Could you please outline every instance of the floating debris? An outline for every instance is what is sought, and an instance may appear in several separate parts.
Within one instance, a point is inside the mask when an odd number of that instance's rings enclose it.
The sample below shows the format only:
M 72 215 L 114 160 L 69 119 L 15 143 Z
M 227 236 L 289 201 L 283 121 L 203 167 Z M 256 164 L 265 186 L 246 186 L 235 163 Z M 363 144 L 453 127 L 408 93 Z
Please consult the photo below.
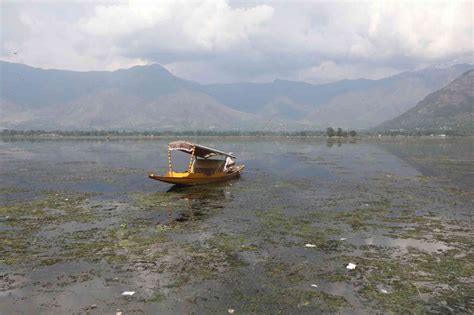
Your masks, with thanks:
M 314 284 L 311 284 L 311 287 L 318 288 L 318 285 Z
M 228 310 L 229 315 L 230 314 L 234 314 L 235 310 L 231 308 L 229 309 Z
M 305 247 L 309 248 L 313 248 L 317 246 L 313 244 L 308 244 L 310 243 L 306 244 L 305 243 Z
M 350 263 L 345 267 L 350 270 L 354 270 L 356 268 L 356 264 L 352 263 Z
M 135 291 L 124 291 L 122 294 L 122 296 L 133 296 L 135 293 Z
M 379 292 L 386 294 L 389 292 L 385 289 L 383 288 L 379 290 L 381 291 Z
M 338 240 L 343 241 L 347 240 L 347 238 L 341 238 Z

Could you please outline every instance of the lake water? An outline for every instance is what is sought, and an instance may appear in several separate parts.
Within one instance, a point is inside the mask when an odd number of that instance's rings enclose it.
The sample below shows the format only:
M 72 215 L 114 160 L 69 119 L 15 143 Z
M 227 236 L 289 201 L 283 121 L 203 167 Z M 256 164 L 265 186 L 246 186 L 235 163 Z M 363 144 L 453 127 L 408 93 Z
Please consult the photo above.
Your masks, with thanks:
M 147 172 L 163 173 L 167 166 L 167 140 L 0 140 L 0 314 L 113 313 L 120 309 L 124 314 L 161 313 L 226 314 L 232 308 L 236 314 L 260 313 L 326 313 L 409 312 L 474 313 L 473 174 L 473 139 L 436 139 L 369 140 L 347 143 L 327 142 L 321 139 L 200 138 L 191 140 L 234 153 L 246 167 L 240 179 L 216 185 L 180 188 L 148 179 Z M 185 153 L 175 153 L 177 164 L 186 165 Z M 135 291 L 133 296 L 122 296 L 123 291 Z M 357 265 L 354 270 L 346 269 L 349 262 Z

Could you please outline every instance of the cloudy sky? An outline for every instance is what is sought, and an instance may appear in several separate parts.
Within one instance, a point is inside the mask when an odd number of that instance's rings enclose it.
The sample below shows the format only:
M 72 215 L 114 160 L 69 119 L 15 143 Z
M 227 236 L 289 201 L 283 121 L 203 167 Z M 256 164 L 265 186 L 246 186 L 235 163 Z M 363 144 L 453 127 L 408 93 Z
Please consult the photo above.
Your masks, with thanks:
M 67 1 L 1 1 L 1 60 L 23 63 L 44 68 L 87 70 L 112 70 L 140 64 L 159 63 L 178 76 L 205 83 L 246 81 L 263 82 L 278 78 L 320 83 L 353 78 L 380 78 L 403 71 L 432 66 L 445 66 L 457 63 L 474 63 L 473 1 L 380 1 L 376 2 L 294 1 L 166 1 L 105 1 L 101 2 Z

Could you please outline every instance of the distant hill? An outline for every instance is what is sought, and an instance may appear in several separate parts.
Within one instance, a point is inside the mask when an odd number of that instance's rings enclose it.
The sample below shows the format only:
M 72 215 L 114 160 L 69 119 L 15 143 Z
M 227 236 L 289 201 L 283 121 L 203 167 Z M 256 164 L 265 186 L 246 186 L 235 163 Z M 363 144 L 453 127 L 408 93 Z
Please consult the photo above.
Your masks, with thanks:
M 63 129 L 68 130 L 111 129 L 142 130 L 146 129 L 163 130 L 224 129 L 224 130 L 249 129 L 263 124 L 258 117 L 252 114 L 237 111 L 222 104 L 202 92 L 199 84 L 178 78 L 159 65 L 140 66 L 109 72 L 104 71 L 82 72 L 38 69 L 23 65 L 1 62 L 1 79 L 0 112 L 2 116 L 0 127 L 23 129 Z
M 423 130 L 462 130 L 472 134 L 474 130 L 473 116 L 474 108 L 474 69 L 466 72 L 445 87 L 428 95 L 413 108 L 392 120 L 381 125 L 379 129 L 399 129 L 412 130 L 416 129 Z
M 403 113 L 411 108 L 428 94 L 444 86 L 466 71 L 474 67 L 470 65 L 463 64 L 444 69 L 431 68 L 410 72 L 405 72 L 388 78 L 375 81 L 371 85 L 364 89 L 355 89 L 339 94 L 323 104 L 316 109 L 308 116 L 308 120 L 322 128 L 330 126 L 340 126 L 345 128 L 364 129 L 374 127 L 385 121 L 392 119 Z
M 270 83 L 245 83 L 215 84 L 203 86 L 203 90 L 220 101 L 238 110 L 256 113 L 260 111 L 266 105 L 278 102 L 284 96 L 294 104 L 299 104 L 302 106 L 310 106 L 309 110 L 313 109 L 326 102 L 335 96 L 350 91 L 369 88 L 375 81 L 362 79 L 356 80 L 344 80 L 329 84 L 315 85 L 303 82 L 298 82 L 278 79 Z
M 301 82 L 278 80 L 268 83 L 245 83 L 204 85 L 177 77 L 158 64 L 134 67 L 115 71 L 99 71 L 81 72 L 61 70 L 46 70 L 19 64 L 0 62 L 0 128 L 23 129 L 68 129 L 179 130 L 307 130 L 324 129 L 328 126 L 348 128 L 367 128 L 393 118 L 412 107 L 421 99 L 431 92 L 445 85 L 473 66 L 459 65 L 444 69 L 428 69 L 406 73 L 380 80 L 345 80 L 327 84 L 317 85 Z
M 98 71 L 82 72 L 62 70 L 45 70 L 24 65 L 5 62 L 0 62 L 1 80 L 1 98 L 17 104 L 26 109 L 33 109 L 66 103 L 81 97 L 105 90 L 116 89 L 128 94 L 137 95 L 144 99 L 153 99 L 166 94 L 174 93 L 179 90 L 188 89 L 193 90 L 198 88 L 199 84 L 181 79 L 173 75 L 160 65 L 156 64 L 145 66 L 137 66 L 127 69 L 122 69 L 115 71 Z
M 184 129 L 191 130 L 215 130 L 238 129 L 248 130 L 262 122 L 256 115 L 236 111 L 219 103 L 212 98 L 204 94 L 196 92 L 181 90 L 175 93 L 166 94 L 152 100 L 148 100 L 124 93 L 119 90 L 110 89 L 79 99 L 62 110 L 57 112 L 60 118 L 58 122 L 61 129 L 101 129 L 105 126 L 109 129 L 116 129 L 131 128 L 141 130 L 149 129 L 174 130 Z

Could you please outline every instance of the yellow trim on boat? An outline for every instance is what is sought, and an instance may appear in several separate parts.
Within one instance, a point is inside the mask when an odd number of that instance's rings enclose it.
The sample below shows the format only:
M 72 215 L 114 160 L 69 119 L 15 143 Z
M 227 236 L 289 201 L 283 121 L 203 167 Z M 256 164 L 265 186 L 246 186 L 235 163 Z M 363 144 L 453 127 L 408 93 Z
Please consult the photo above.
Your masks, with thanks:
M 188 172 L 177 172 L 171 171 L 173 172 L 169 172 L 165 175 L 168 177 L 181 178 L 187 177 L 191 174 Z

